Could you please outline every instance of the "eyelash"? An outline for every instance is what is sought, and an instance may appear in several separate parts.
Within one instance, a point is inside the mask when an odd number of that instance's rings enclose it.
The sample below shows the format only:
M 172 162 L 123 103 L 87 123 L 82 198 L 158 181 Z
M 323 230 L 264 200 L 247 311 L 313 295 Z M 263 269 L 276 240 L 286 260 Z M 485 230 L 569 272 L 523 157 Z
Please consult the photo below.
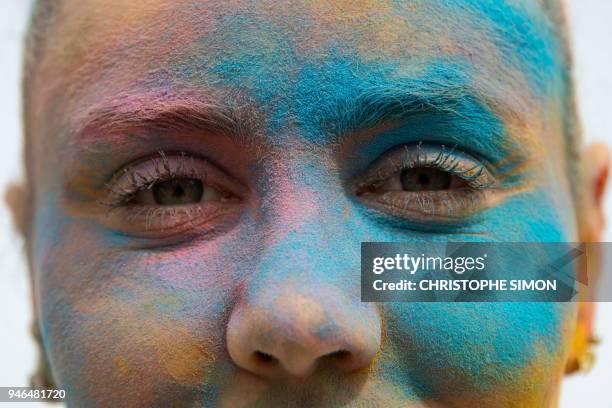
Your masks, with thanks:
M 465 220 L 487 206 L 496 198 L 497 180 L 483 162 L 453 147 L 448 149 L 443 145 L 424 144 L 420 142 L 415 145 L 404 145 L 380 156 L 355 186 L 355 194 L 370 206 L 399 218 L 419 223 Z M 119 171 L 107 185 L 106 200 L 100 203 L 109 209 L 107 217 L 109 225 L 114 226 L 117 230 L 144 235 L 185 229 L 180 227 L 194 228 L 196 219 L 199 226 L 214 224 L 217 217 L 236 214 L 236 206 L 228 205 L 234 199 L 240 199 L 243 188 L 209 162 L 183 153 L 169 154 L 159 150 L 156 156 L 136 162 Z M 227 201 L 200 202 L 182 206 L 165 206 L 130 204 L 138 193 L 151 189 L 154 185 L 175 178 L 191 178 L 201 180 L 203 184 L 220 192 L 222 197 L 228 197 Z M 465 181 L 465 187 L 445 190 L 417 191 L 403 191 L 399 190 L 379 191 L 393 176 L 399 176 L 405 169 L 435 168 Z
M 169 232 L 183 226 L 194 228 L 195 224 L 202 225 L 212 222 L 217 217 L 232 210 L 231 203 L 240 198 L 241 187 L 207 161 L 181 152 L 177 154 L 159 151 L 156 156 L 131 164 L 118 172 L 107 185 L 106 199 L 99 203 L 108 209 L 106 220 L 117 229 L 129 233 L 137 233 L 152 234 L 156 232 Z M 217 202 L 202 202 L 180 206 L 131 205 L 131 202 L 139 192 L 150 190 L 155 184 L 177 178 L 191 178 L 200 180 L 208 188 L 213 188 L 220 192 L 224 200 Z M 135 227 L 137 231 L 131 231 Z
M 367 171 L 365 177 L 360 181 L 357 187 L 358 193 L 365 188 L 376 187 L 381 184 L 389 177 L 403 170 L 421 168 L 431 168 L 445 171 L 462 179 L 474 189 L 486 189 L 495 184 L 494 178 L 487 176 L 491 173 L 483 163 L 478 162 L 457 149 L 457 144 L 448 150 L 445 145 L 434 146 L 420 142 L 416 145 L 416 159 L 412 160 L 410 149 L 415 147 L 414 145 L 405 145 L 401 147 L 404 154 L 400 155 L 400 162 L 394 161 L 395 157 L 389 159 L 386 153 L 374 163 L 373 170 Z M 439 150 L 435 154 L 434 159 L 430 161 L 427 151 L 432 149 Z M 397 156 L 399 150 L 395 149 L 390 155 Z M 474 165 L 470 167 L 462 165 L 467 162 Z M 389 162 L 390 159 L 391 164 L 381 165 L 379 163 Z
M 117 174 L 107 185 L 107 199 L 100 203 L 111 208 L 128 205 L 130 201 L 139 191 L 151 188 L 154 184 L 171 179 L 178 176 L 182 177 L 197 178 L 202 177 L 205 181 L 206 175 L 198 173 L 192 156 L 188 156 L 184 153 L 180 153 L 180 164 L 173 170 L 171 167 L 170 162 L 165 152 L 159 151 L 158 153 L 159 157 L 154 157 L 126 167 Z M 140 168 L 151 164 L 152 168 L 147 171 L 138 170 Z M 189 171 L 184 170 L 189 166 Z
M 374 207 L 395 216 L 417 222 L 438 221 L 453 221 L 464 220 L 492 204 L 499 186 L 493 173 L 484 163 L 461 151 L 455 146 L 450 149 L 443 145 L 426 144 L 420 142 L 416 145 L 404 145 L 381 156 L 370 168 L 355 187 L 356 195 L 363 200 Z M 379 191 L 393 176 L 397 177 L 406 169 L 436 169 L 461 179 L 467 186 L 451 190 L 425 191 Z

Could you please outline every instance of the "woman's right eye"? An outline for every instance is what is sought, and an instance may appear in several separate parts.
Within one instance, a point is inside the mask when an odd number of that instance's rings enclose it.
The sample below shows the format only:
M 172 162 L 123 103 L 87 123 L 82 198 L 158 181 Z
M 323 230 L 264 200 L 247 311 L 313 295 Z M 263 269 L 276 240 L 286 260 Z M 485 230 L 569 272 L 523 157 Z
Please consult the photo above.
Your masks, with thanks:
M 208 192 L 212 192 L 212 198 L 219 196 L 213 187 L 204 187 L 201 180 L 186 178 L 178 178 L 171 180 L 155 183 L 151 189 L 151 191 L 155 204 L 162 205 L 182 205 L 199 203 L 202 199 L 204 195 L 204 191 Z
M 210 185 L 206 185 L 202 180 L 196 178 L 182 177 L 172 179 L 154 183 L 151 187 L 137 192 L 128 203 L 130 205 L 147 205 L 170 206 L 177 206 L 195 204 L 207 201 L 223 200 L 223 194 L 216 188 Z
M 184 155 L 159 153 L 159 155 L 139 161 L 124 168 L 110 181 L 108 197 L 105 203 L 110 209 L 105 221 L 111 228 L 133 235 L 142 235 L 169 234 L 182 231 L 210 221 L 222 221 L 223 215 L 236 211 L 236 207 L 245 192 L 245 188 L 224 172 L 206 160 Z

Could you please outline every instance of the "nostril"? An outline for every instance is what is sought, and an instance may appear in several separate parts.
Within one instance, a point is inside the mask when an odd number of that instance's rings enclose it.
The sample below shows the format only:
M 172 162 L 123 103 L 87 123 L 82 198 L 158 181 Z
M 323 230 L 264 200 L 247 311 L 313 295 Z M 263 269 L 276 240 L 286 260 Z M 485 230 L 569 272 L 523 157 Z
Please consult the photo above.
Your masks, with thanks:
M 347 350 L 341 349 L 330 353 L 323 355 L 318 358 L 318 362 L 320 366 L 325 367 L 332 367 L 344 369 L 348 369 L 352 366 L 353 358 L 353 354 Z
M 322 366 L 341 370 L 345 372 L 351 372 L 367 365 L 365 357 L 360 356 L 362 355 L 351 350 L 341 349 L 336 351 L 329 353 L 319 357 L 319 365 Z M 367 361 L 370 361 L 369 357 Z
M 274 365 L 278 363 L 279 361 L 277 358 L 272 355 L 258 350 L 253 353 L 254 357 L 257 362 L 261 364 L 270 365 Z
M 340 360 L 346 360 L 350 358 L 351 354 L 351 352 L 347 350 L 338 350 L 327 354 L 323 356 L 322 357 L 326 359 L 339 361 Z

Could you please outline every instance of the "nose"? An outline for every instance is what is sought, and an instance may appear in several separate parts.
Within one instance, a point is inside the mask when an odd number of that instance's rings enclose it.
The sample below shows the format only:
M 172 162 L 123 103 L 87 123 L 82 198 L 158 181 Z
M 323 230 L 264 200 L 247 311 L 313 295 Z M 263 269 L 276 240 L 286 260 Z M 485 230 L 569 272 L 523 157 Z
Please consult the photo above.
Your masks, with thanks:
M 243 302 L 237 305 L 232 312 L 227 329 L 227 344 L 230 356 L 239 367 L 266 378 L 305 378 L 322 369 L 334 369 L 344 373 L 355 371 L 370 365 L 380 346 L 381 330 L 378 312 L 365 303 L 351 304 L 347 301 L 339 301 L 337 296 L 326 296 L 320 292 L 316 296 L 285 292 L 284 296 L 263 293 L 253 302 Z

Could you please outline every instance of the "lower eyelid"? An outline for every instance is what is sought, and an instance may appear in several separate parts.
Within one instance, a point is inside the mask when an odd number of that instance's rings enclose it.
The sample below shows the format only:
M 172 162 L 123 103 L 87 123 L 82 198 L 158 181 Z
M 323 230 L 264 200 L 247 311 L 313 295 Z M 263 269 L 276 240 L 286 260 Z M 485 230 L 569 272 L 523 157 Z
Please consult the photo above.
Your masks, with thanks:
M 474 215 L 497 204 L 502 198 L 495 189 L 487 190 L 459 189 L 461 190 L 447 191 L 407 192 L 390 192 L 380 195 L 361 198 L 370 206 L 394 216 L 407 219 L 414 218 L 422 222 L 427 221 L 460 220 Z
M 206 233 L 212 231 L 219 231 L 238 216 L 240 212 L 238 202 L 206 202 L 193 205 L 169 206 L 155 206 L 119 207 L 111 210 L 106 214 L 103 222 L 106 227 L 122 235 L 144 238 L 167 238 L 189 232 L 195 232 Z

